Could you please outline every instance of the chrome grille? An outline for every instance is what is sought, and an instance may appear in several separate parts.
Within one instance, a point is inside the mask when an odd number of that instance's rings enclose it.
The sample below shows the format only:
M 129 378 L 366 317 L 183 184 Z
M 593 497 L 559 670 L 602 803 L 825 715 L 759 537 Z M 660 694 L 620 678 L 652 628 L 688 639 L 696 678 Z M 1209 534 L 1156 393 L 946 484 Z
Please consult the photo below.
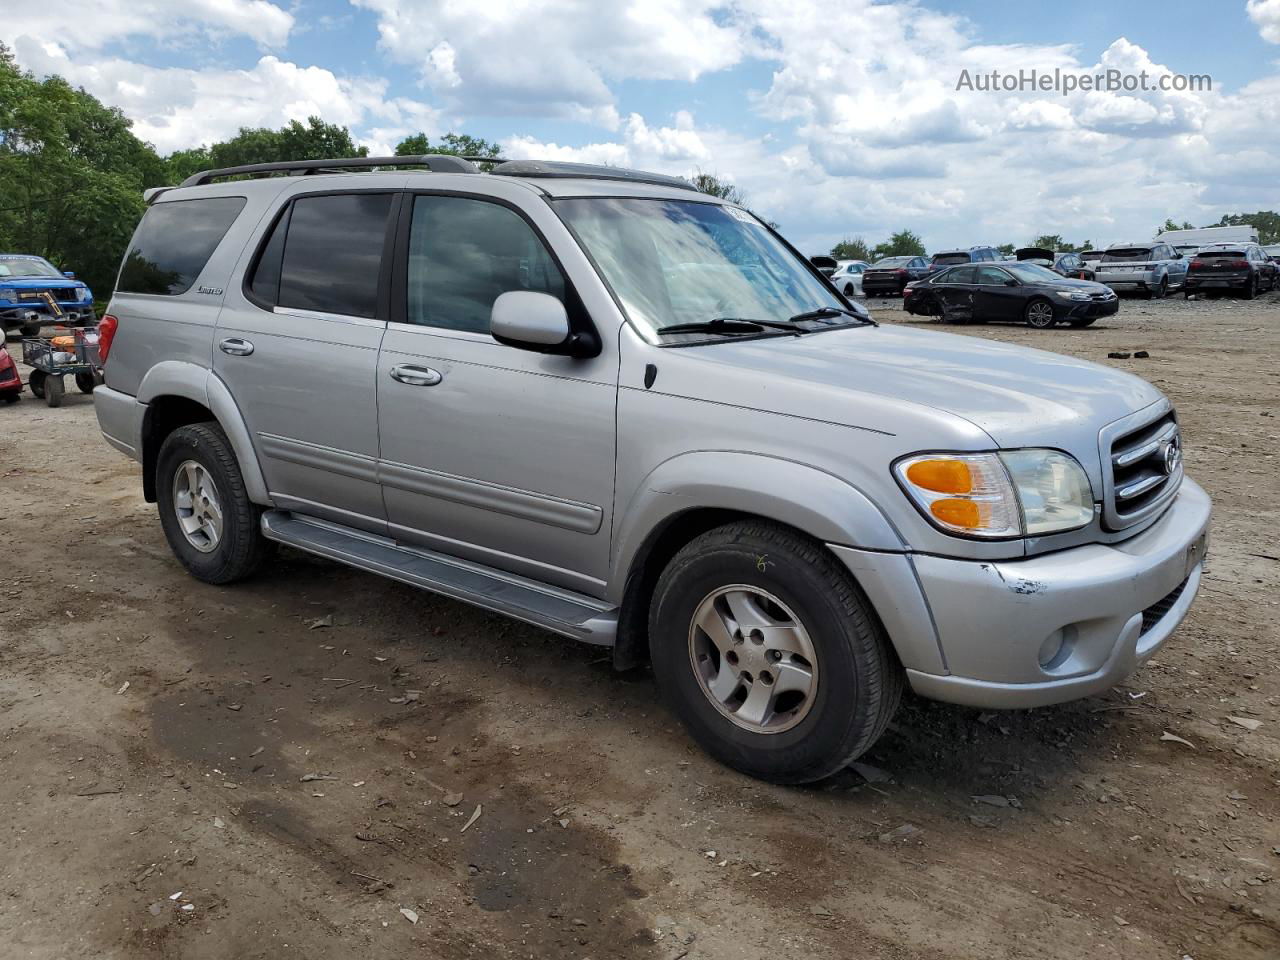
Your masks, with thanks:
M 1103 431 L 1102 450 L 1104 469 L 1104 523 L 1108 529 L 1120 530 L 1138 523 L 1161 510 L 1177 491 L 1183 475 L 1181 437 L 1176 415 L 1171 406 L 1166 402 L 1110 425 Z

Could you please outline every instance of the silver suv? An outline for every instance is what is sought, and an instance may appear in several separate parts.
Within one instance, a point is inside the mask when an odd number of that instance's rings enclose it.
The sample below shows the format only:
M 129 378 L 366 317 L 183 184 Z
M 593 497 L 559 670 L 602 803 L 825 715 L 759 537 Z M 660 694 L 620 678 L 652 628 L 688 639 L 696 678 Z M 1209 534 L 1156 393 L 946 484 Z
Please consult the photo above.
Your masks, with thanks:
M 1165 297 L 1169 292 L 1184 288 L 1188 273 L 1188 260 L 1168 243 L 1156 240 L 1143 243 L 1113 244 L 1107 248 L 1096 267 L 1095 281 L 1108 285 L 1117 292 L 1139 292 L 1149 299 Z
M 1183 471 L 1179 423 L 1169 402 L 1154 386 L 1116 369 L 980 339 L 877 324 L 753 214 L 664 176 L 569 164 L 503 161 L 485 173 L 463 158 L 423 157 L 266 165 L 207 172 L 153 196 L 128 250 L 101 337 L 107 384 L 93 395 L 106 441 L 143 463 L 143 483 L 174 553 L 197 579 L 223 585 L 252 573 L 272 540 L 607 647 L 620 669 L 650 659 L 659 686 L 695 739 L 727 765 L 774 782 L 809 782 L 834 773 L 871 746 L 888 725 L 905 684 L 923 696 L 987 708 L 1022 708 L 1103 692 L 1154 654 L 1185 616 L 1200 583 L 1211 505 Z

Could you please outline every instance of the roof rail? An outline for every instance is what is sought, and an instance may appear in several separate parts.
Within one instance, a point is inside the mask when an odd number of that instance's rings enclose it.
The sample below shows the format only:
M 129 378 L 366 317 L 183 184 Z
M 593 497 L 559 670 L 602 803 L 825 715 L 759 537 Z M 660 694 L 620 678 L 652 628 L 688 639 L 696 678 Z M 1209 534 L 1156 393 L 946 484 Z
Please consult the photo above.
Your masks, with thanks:
M 451 155 L 438 154 L 382 157 L 360 157 L 278 162 L 252 164 L 201 171 L 187 178 L 181 183 L 182 187 L 205 185 L 219 179 L 235 176 L 264 176 L 276 173 L 292 175 L 307 175 L 353 169 L 385 167 L 425 167 L 432 172 L 445 173 L 479 173 L 478 169 L 469 159 Z
M 574 162 L 523 160 L 511 160 L 498 163 L 490 172 L 495 175 L 535 178 L 572 178 L 599 179 L 659 185 L 698 192 L 697 188 L 687 180 L 679 177 L 624 168 Z

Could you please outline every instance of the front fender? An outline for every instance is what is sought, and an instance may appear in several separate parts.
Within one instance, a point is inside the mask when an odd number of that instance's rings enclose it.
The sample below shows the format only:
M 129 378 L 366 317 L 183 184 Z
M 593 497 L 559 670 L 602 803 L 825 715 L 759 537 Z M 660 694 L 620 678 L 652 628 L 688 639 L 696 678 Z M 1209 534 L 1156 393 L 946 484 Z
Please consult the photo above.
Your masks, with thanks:
M 620 603 L 631 565 L 651 533 L 681 513 L 696 509 L 722 509 L 757 515 L 785 523 L 825 543 L 896 552 L 907 549 L 903 539 L 892 523 L 866 495 L 840 477 L 797 462 L 769 456 L 731 451 L 700 451 L 678 455 L 660 464 L 638 485 L 630 503 L 618 511 L 609 581 L 610 598 Z

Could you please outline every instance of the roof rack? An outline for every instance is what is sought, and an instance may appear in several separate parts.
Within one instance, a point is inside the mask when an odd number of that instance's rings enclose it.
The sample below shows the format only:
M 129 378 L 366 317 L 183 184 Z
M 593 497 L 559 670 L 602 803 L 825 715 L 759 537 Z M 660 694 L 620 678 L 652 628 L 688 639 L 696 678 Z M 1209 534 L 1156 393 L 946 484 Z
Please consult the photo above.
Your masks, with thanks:
M 452 155 L 439 154 L 383 157 L 360 157 L 278 162 L 252 164 L 201 171 L 187 178 L 181 183 L 181 187 L 207 185 L 215 180 L 233 176 L 266 175 L 277 173 L 293 175 L 307 175 L 363 168 L 416 166 L 440 173 L 479 173 L 478 169 L 469 159 Z
M 490 172 L 495 175 L 534 178 L 567 178 L 598 179 L 659 185 L 698 192 L 697 188 L 687 180 L 679 177 L 624 168 L 593 164 L 559 161 L 511 160 L 498 163 Z
M 288 161 L 251 164 L 201 171 L 185 179 L 179 186 L 185 187 L 206 185 L 220 179 L 239 176 L 310 175 L 361 169 L 400 167 L 424 167 L 432 172 L 474 174 L 482 172 L 478 165 L 484 165 L 490 174 L 524 178 L 566 178 L 597 179 L 658 185 L 699 192 L 691 182 L 679 177 L 624 168 L 572 162 L 525 160 L 509 160 L 500 157 L 464 156 L 433 154 L 406 156 L 337 158 L 333 159 Z M 152 200 L 167 188 L 161 188 L 147 199 Z

